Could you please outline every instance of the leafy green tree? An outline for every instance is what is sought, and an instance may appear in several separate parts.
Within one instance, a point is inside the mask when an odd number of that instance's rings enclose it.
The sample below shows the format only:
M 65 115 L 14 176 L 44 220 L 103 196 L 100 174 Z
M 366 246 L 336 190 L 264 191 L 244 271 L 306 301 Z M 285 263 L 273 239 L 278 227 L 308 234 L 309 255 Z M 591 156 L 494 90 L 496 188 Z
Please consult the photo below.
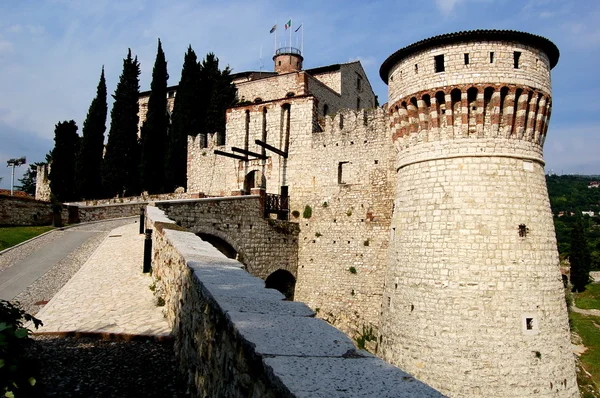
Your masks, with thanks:
M 165 180 L 165 156 L 167 141 L 167 131 L 169 127 L 169 115 L 167 111 L 167 84 L 169 76 L 167 72 L 167 64 L 163 50 L 159 38 L 157 54 L 154 66 L 151 87 L 151 91 L 149 99 L 147 116 L 141 129 L 141 164 L 140 168 L 141 186 L 142 190 L 146 190 L 151 194 L 164 192 Z
M 224 144 L 225 139 L 226 109 L 235 104 L 236 90 L 231 79 L 231 70 L 227 66 L 222 72 L 219 68 L 219 59 L 212 53 L 208 53 L 206 57 L 202 62 L 200 69 L 201 73 L 201 85 L 200 89 L 201 97 L 200 105 L 201 109 L 200 115 L 201 119 L 200 126 L 200 133 L 203 134 L 203 139 L 206 143 L 206 136 L 210 133 L 217 133 L 219 140 L 219 144 Z
M 185 187 L 187 182 L 186 176 L 187 170 L 187 135 L 197 135 L 199 131 L 200 87 L 200 67 L 197 61 L 196 55 L 190 45 L 185 57 L 181 76 L 174 105 L 171 128 L 169 132 L 165 166 L 166 176 L 166 190 L 172 192 L 176 188 L 180 186 Z
M 589 276 L 591 259 L 586 237 L 585 236 L 583 224 L 581 218 L 578 218 L 571 235 L 571 243 L 569 259 L 571 268 L 570 273 L 570 280 L 573 286 L 573 290 L 576 291 L 581 292 L 585 290 L 585 286 L 589 283 Z
M 51 155 L 53 160 L 51 170 L 49 175 L 51 192 L 56 196 L 57 200 L 63 202 L 77 200 L 75 189 L 75 173 L 76 155 L 79 149 L 79 137 L 77 133 L 78 128 L 75 122 L 72 120 L 58 123 L 55 127 L 55 145 Z
M 26 193 L 31 196 L 35 196 L 36 183 L 37 177 L 37 167 L 46 163 L 36 162 L 37 163 L 30 164 L 29 167 L 24 174 L 22 178 L 18 180 L 22 185 L 15 187 L 18 189 Z
M 97 89 L 97 93 L 89 108 L 87 116 L 83 126 L 81 148 L 77 161 L 76 179 L 79 190 L 79 197 L 86 199 L 96 199 L 102 197 L 101 180 L 101 168 L 104 146 L 104 134 L 106 129 L 107 107 L 107 90 L 103 67 Z
M 137 134 L 138 128 L 138 103 L 140 66 L 136 56 L 133 60 L 129 49 L 127 57 L 123 63 L 123 71 L 113 97 L 115 101 L 111 113 L 111 125 L 109 133 L 105 156 L 102 167 L 102 182 L 105 194 L 110 197 L 117 195 L 134 195 L 139 193 L 139 165 L 140 153 Z

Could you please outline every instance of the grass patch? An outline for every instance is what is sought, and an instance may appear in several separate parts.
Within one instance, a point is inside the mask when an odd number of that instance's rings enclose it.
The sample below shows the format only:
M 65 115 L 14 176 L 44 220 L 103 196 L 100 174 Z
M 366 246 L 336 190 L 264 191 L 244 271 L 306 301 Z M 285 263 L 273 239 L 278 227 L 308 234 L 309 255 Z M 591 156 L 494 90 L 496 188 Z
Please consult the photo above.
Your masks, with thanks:
M 579 313 L 571 312 L 570 317 L 574 329 L 581 338 L 584 346 L 587 347 L 587 351 L 580 356 L 582 366 L 592 375 L 592 380 L 596 381 L 600 380 L 600 318 L 593 316 L 587 316 Z
M 591 283 L 586 286 L 586 291 L 579 293 L 574 293 L 576 304 L 577 307 L 583 309 L 600 309 L 600 284 Z
M 48 231 L 54 228 L 50 226 L 12 226 L 10 227 L 0 227 L 0 251 L 4 250 Z

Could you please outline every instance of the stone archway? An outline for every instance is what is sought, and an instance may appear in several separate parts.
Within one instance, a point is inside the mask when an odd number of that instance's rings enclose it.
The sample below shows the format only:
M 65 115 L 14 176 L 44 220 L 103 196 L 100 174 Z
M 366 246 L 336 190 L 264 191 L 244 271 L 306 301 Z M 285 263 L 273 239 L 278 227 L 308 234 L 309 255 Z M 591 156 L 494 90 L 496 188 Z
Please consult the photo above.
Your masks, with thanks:
M 261 188 L 266 189 L 266 179 L 264 175 L 261 171 L 257 170 L 252 170 L 245 176 L 244 181 L 244 195 L 250 195 L 251 189 L 256 188 Z
M 208 242 L 227 257 L 229 258 L 236 259 L 238 253 L 233 246 L 223 239 L 217 236 L 209 234 L 203 233 L 197 233 L 196 235 L 200 237 L 204 241 Z
M 296 279 L 294 277 L 288 270 L 278 269 L 272 273 L 266 278 L 265 283 L 265 288 L 270 288 L 275 289 L 279 291 L 286 296 L 286 300 L 293 301 L 295 288 Z

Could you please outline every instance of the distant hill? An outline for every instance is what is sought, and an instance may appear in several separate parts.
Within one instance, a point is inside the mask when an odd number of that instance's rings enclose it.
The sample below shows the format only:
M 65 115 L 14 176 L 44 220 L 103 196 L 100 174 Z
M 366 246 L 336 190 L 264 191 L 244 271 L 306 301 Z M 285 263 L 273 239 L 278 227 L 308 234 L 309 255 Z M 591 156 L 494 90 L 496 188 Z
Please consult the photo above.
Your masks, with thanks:
M 561 258 L 568 257 L 570 249 L 571 232 L 578 215 L 582 215 L 582 212 L 593 212 L 595 216 L 583 215 L 583 220 L 592 260 L 592 269 L 600 271 L 600 188 L 588 188 L 592 182 L 600 182 L 600 176 L 568 175 L 552 175 L 546 177 L 558 243 L 558 248 Z

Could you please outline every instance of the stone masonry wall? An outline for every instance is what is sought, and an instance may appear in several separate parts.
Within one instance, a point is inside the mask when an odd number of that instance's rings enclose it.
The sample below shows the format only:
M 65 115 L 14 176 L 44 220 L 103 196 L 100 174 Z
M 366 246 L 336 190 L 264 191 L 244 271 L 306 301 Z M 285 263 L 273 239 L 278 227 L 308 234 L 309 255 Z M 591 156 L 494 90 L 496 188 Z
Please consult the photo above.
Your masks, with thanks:
M 0 196 L 0 225 L 48 225 L 52 223 L 52 209 L 50 203 L 27 198 L 23 198 L 7 196 Z
M 188 192 L 201 192 L 209 196 L 228 195 L 233 191 L 243 190 L 245 176 L 254 170 L 263 177 L 266 190 L 270 193 L 279 193 L 280 185 L 291 185 L 287 173 L 297 165 L 297 159 L 305 159 L 304 155 L 298 157 L 297 154 L 303 154 L 310 147 L 312 134 L 316 128 L 315 101 L 313 97 L 295 97 L 266 103 L 232 108 L 227 111 L 226 145 L 217 146 L 215 139 L 208 139 L 208 148 L 201 148 L 201 138 L 188 137 Z M 289 158 L 285 159 L 269 151 L 264 152 L 269 157 L 265 160 L 256 159 L 247 162 L 213 154 L 215 149 L 231 153 L 231 147 L 238 147 L 261 153 L 264 149 L 254 143 L 256 139 L 266 140 L 267 143 L 283 151 L 288 150 Z M 290 107 L 289 128 L 287 118 L 286 106 Z
M 393 104 L 402 98 L 422 90 L 428 90 L 440 87 L 468 84 L 516 84 L 525 86 L 551 93 L 549 58 L 544 52 L 536 48 L 513 42 L 486 42 L 457 43 L 452 45 L 435 47 L 413 54 L 405 59 L 390 70 L 389 77 L 388 103 Z M 434 56 L 444 54 L 445 71 L 436 73 Z M 522 52 L 518 69 L 514 69 L 513 56 L 514 51 Z M 469 63 L 465 65 L 464 54 L 469 54 Z M 490 52 L 494 52 L 493 62 L 490 62 Z
M 79 222 L 87 222 L 104 220 L 127 217 L 136 216 L 140 216 L 140 209 L 147 206 L 148 202 L 137 202 L 135 203 L 119 204 L 92 206 L 78 206 Z
M 182 231 L 157 208 L 149 206 L 146 227 L 153 229 L 153 275 L 157 284 L 157 290 L 165 302 L 165 314 L 172 328 L 181 370 L 186 374 L 191 395 L 195 397 L 337 397 L 358 396 L 397 397 L 401 396 L 440 397 L 439 393 L 402 371 L 363 351 L 357 350 L 346 336 L 321 320 L 314 318 L 314 312 L 301 303 L 282 300 L 284 296 L 273 289 L 264 289 L 264 282 L 244 271 L 237 261 L 226 258 L 210 245 L 191 233 Z
M 50 165 L 45 164 L 37 166 L 36 180 L 36 184 L 35 199 L 48 202 L 50 201 L 51 192 L 50 187 L 50 183 L 48 177 L 50 170 Z
M 238 196 L 236 197 L 214 198 L 156 202 L 156 206 L 165 212 L 168 217 L 191 232 L 208 234 L 226 241 L 237 251 L 239 260 L 244 264 L 246 270 L 255 276 L 265 279 L 272 273 L 280 269 L 286 270 L 296 277 L 298 264 L 298 235 L 299 229 L 297 224 L 279 220 L 264 219 L 264 207 L 259 196 Z
M 291 202 L 291 208 L 300 214 L 298 221 L 300 225 L 298 281 L 296 287 L 296 298 L 319 310 L 318 315 L 353 337 L 362 333 L 363 327 L 378 330 L 393 201 L 394 151 L 387 130 L 387 119 L 382 109 L 368 112 L 344 111 L 333 117 L 328 117 L 324 132 L 313 132 L 311 145 L 298 167 L 289 173 Z M 310 218 L 303 218 L 304 208 L 309 205 L 313 213 Z M 343 125 L 340 129 L 340 121 L 343 117 Z
M 478 41 L 432 47 L 399 60 L 389 74 L 390 135 L 398 152 L 396 159 L 397 174 L 388 263 L 385 279 L 380 334 L 380 353 L 387 361 L 411 372 L 449 395 L 460 397 L 577 397 L 578 393 L 564 292 L 559 265 L 553 221 L 545 181 L 542 151 L 551 110 L 549 58 L 539 50 L 515 42 Z M 435 70 L 435 55 L 444 57 L 444 71 Z M 517 67 L 514 62 L 514 51 L 522 52 Z
M 305 82 L 306 72 L 293 72 L 247 82 L 243 82 L 236 85 L 239 102 L 248 101 L 253 102 L 257 98 L 261 98 L 263 102 L 285 98 L 289 92 L 293 92 L 296 96 L 307 95 Z

